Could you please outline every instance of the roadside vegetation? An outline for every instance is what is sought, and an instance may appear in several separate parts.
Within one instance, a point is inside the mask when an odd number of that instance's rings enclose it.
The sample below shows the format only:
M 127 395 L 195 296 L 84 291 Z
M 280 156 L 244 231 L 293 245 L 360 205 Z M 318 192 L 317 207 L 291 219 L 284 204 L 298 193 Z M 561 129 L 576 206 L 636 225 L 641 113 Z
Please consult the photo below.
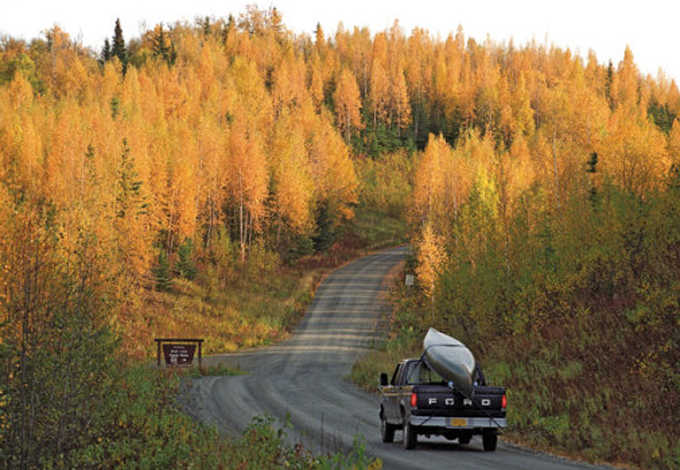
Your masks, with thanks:
M 381 207 L 364 203 L 362 199 L 354 218 L 339 229 L 334 242 L 327 250 L 299 258 L 294 265 L 284 263 L 273 253 L 261 247 L 251 250 L 247 265 L 242 269 L 235 258 L 237 250 L 225 248 L 227 254 L 221 255 L 218 262 L 197 263 L 197 276 L 190 280 L 179 277 L 172 278 L 164 289 L 147 292 L 143 299 L 141 314 L 133 317 L 123 331 L 126 343 L 135 357 L 143 358 L 153 353 L 154 344 L 148 338 L 163 337 L 200 337 L 205 339 L 205 353 L 230 352 L 240 349 L 265 345 L 285 339 L 297 321 L 301 319 L 313 297 L 315 289 L 325 273 L 347 261 L 373 250 L 405 243 L 407 227 L 404 218 L 384 212 Z
M 351 451 L 326 455 L 313 455 L 304 448 L 285 444 L 285 429 L 279 429 L 271 418 L 259 417 L 238 439 L 226 438 L 215 429 L 202 425 L 183 413 L 178 397 L 183 376 L 196 373 L 192 369 L 178 371 L 158 370 L 150 366 L 148 356 L 141 362 L 121 346 L 121 334 L 110 320 L 109 313 L 116 305 L 115 286 L 108 281 L 107 257 L 101 257 L 93 239 L 85 237 L 70 242 L 59 235 L 61 219 L 50 205 L 28 202 L 18 207 L 5 200 L 2 220 L 7 239 L 0 241 L 0 257 L 4 261 L 3 294 L 4 320 L 1 325 L 0 360 L 2 364 L 0 388 L 0 468 L 166 468 L 170 467 L 259 469 L 270 468 L 327 469 L 380 469 L 381 462 L 367 456 L 359 439 Z M 204 375 L 232 375 L 244 372 L 216 367 L 199 371 Z M 283 309 L 286 303 L 273 296 L 269 298 L 274 306 Z M 166 293 L 196 299 L 189 294 Z
M 611 128 L 626 113 L 640 114 L 639 101 L 613 107 L 611 120 L 602 123 L 601 140 L 578 141 L 578 129 L 564 129 L 573 152 L 563 157 L 570 170 L 541 169 L 543 162 L 528 147 L 524 163 L 475 130 L 451 146 L 443 138 L 432 136 L 425 150 L 418 157 L 410 216 L 414 254 L 405 268 L 418 279 L 415 288 L 395 287 L 389 341 L 354 366 L 352 379 L 373 390 L 380 371 L 391 371 L 400 358 L 419 355 L 424 334 L 430 325 L 461 339 L 483 363 L 488 381 L 508 387 L 510 437 L 523 443 L 595 461 L 651 468 L 676 468 L 680 463 L 680 433 L 677 410 L 680 405 L 680 295 L 680 188 L 680 163 L 671 137 L 654 128 L 651 119 L 636 122 L 646 133 L 628 137 Z M 659 160 L 649 161 L 653 147 L 635 152 L 630 146 L 643 135 L 659 140 Z M 617 157 L 613 138 L 627 141 Z

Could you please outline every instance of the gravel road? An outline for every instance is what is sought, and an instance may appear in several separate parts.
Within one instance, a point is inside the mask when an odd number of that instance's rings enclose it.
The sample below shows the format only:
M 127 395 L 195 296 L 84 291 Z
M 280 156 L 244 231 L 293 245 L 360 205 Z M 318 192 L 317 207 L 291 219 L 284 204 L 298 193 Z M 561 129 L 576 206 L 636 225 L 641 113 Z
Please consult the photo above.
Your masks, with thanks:
M 288 438 L 318 452 L 329 452 L 348 448 L 358 434 L 364 436 L 368 453 L 383 459 L 385 469 L 538 469 L 561 470 L 580 468 L 605 468 L 574 462 L 508 445 L 501 440 L 496 452 L 483 452 L 480 437 L 475 437 L 468 446 L 438 438 L 427 439 L 421 436 L 416 450 L 405 451 L 399 443 L 383 444 L 379 437 L 378 396 L 360 390 L 348 382 L 347 377 L 354 361 L 380 339 L 380 331 L 376 326 L 385 305 L 380 296 L 385 275 L 406 255 L 406 248 L 394 248 L 361 258 L 333 272 L 318 288 L 313 302 L 291 339 L 276 346 L 234 354 L 211 356 L 204 361 L 209 364 L 221 363 L 248 371 L 247 375 L 224 377 L 205 377 L 194 380 L 186 398 L 189 413 L 201 421 L 217 425 L 224 433 L 240 433 L 255 416 L 269 414 L 281 420 L 290 419 L 294 429 Z M 397 430 L 396 441 L 401 441 L 401 433 Z

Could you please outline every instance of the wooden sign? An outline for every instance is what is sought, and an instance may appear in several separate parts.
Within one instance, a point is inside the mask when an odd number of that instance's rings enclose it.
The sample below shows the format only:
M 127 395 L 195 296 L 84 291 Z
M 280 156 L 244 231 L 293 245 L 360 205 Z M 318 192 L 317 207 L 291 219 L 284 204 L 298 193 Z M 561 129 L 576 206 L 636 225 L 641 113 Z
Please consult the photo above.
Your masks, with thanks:
M 178 366 L 191 365 L 193 360 L 196 349 L 196 344 L 163 344 L 163 352 L 166 365 L 171 366 Z
M 157 345 L 157 366 L 161 368 L 161 349 L 167 366 L 188 366 L 192 365 L 193 359 L 197 348 L 198 350 L 198 366 L 201 367 L 202 353 L 202 347 L 203 339 L 187 338 L 156 338 L 155 341 Z

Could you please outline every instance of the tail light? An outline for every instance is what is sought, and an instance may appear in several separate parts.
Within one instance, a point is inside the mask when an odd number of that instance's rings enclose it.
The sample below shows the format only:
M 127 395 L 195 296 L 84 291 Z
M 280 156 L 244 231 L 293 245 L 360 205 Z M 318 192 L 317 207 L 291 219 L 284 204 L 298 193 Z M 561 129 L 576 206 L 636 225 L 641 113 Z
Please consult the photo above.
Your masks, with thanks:
M 414 391 L 411 395 L 410 400 L 411 407 L 416 408 L 417 406 L 417 395 Z
M 507 406 L 507 398 L 505 394 L 502 396 L 501 407 L 503 409 L 505 409 Z

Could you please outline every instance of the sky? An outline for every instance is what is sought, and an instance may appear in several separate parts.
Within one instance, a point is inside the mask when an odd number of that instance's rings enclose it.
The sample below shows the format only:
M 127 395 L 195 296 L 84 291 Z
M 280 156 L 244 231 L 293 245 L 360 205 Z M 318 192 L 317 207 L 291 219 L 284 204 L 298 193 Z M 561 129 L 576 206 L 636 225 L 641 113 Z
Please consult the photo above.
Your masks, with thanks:
M 0 7 L 0 34 L 27 39 L 39 36 L 41 32 L 55 24 L 86 45 L 100 50 L 105 38 L 111 36 L 116 18 L 120 18 L 125 38 L 138 37 L 143 30 L 160 22 L 171 24 L 179 20 L 193 21 L 197 17 L 226 17 L 230 13 L 237 17 L 248 4 L 256 4 L 261 10 L 274 6 L 281 12 L 286 26 L 297 33 L 311 33 L 319 22 L 327 35 L 334 33 L 340 21 L 346 29 L 366 26 L 374 33 L 390 27 L 397 18 L 406 35 L 416 26 L 445 37 L 461 25 L 466 36 L 482 42 L 488 37 L 497 42 L 506 42 L 511 39 L 519 46 L 533 39 L 538 43 L 568 48 L 586 58 L 592 48 L 601 64 L 611 60 L 616 66 L 622 59 L 626 45 L 630 46 L 636 62 L 642 73 L 657 76 L 659 69 L 680 84 L 680 55 L 677 50 L 680 37 L 678 32 L 680 1 L 676 0 L 538 0 L 418 0 L 404 1 L 338 0 L 330 2 L 319 0 L 242 1 L 238 0 L 163 0 L 111 0 L 98 2 L 91 0 L 33 0 L 11 3 L 11 7 Z

